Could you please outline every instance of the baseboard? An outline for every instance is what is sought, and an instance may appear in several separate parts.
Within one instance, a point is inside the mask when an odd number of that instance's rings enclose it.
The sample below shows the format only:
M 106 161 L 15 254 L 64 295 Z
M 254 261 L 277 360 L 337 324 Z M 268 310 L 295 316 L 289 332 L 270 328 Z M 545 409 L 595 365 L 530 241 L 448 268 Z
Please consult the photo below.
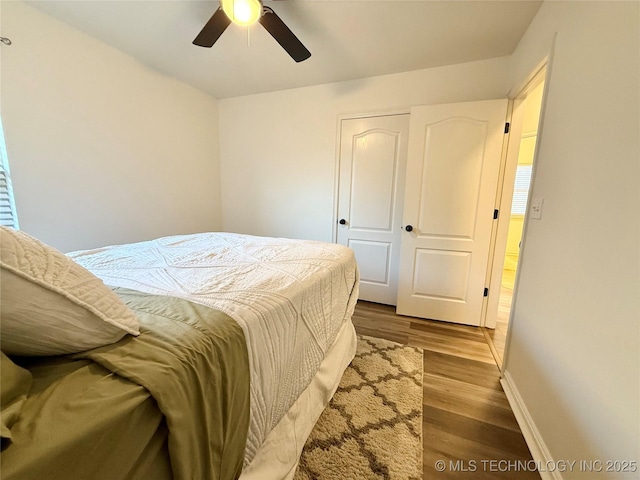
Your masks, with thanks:
M 528 446 L 534 460 L 541 466 L 550 465 L 554 464 L 553 459 L 532 418 L 523 400 L 508 371 L 503 373 L 501 380 L 501 384 Z M 540 475 L 542 480 L 563 480 L 562 474 L 556 469 L 549 469 L 541 468 Z

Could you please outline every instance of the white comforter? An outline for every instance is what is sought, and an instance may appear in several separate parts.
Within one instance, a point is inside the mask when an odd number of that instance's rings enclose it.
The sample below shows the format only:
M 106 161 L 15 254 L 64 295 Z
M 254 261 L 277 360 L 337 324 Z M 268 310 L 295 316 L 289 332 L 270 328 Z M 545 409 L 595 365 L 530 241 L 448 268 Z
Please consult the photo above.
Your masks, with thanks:
M 244 466 L 249 464 L 269 432 L 280 420 L 313 377 L 342 324 L 350 319 L 358 294 L 358 273 L 352 250 L 339 245 L 318 242 L 258 237 L 226 233 L 205 233 L 161 238 L 152 241 L 74 252 L 68 255 L 111 286 L 125 287 L 148 293 L 180 297 L 221 310 L 236 320 L 243 328 L 247 343 L 251 370 L 251 417 Z

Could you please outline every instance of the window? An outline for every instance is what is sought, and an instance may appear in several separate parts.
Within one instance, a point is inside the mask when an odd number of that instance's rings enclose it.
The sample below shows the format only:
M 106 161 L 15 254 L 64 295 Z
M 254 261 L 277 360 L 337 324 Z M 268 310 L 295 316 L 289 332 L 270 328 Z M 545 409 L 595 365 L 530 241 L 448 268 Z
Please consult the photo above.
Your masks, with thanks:
M 526 211 L 528 195 L 530 186 L 532 171 L 532 165 L 517 165 L 514 188 L 511 211 L 511 215 L 524 215 Z
M 1 121 L 0 119 L 0 225 L 10 227 L 17 229 L 19 228 L 12 185 L 9 168 L 8 160 L 4 138 L 4 134 Z

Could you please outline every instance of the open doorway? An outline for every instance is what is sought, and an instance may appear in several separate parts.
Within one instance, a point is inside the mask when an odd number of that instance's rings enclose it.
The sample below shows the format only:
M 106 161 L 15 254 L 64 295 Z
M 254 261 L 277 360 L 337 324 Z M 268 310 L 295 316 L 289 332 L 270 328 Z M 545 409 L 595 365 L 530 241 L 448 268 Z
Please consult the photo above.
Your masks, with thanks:
M 514 100 L 511 137 L 508 144 L 507 164 L 504 170 L 500 216 L 500 223 L 498 227 L 492 273 L 492 294 L 489 299 L 484 331 L 498 366 L 502 366 L 519 261 L 523 230 L 527 211 L 538 133 L 544 88 L 545 68 L 539 71 Z

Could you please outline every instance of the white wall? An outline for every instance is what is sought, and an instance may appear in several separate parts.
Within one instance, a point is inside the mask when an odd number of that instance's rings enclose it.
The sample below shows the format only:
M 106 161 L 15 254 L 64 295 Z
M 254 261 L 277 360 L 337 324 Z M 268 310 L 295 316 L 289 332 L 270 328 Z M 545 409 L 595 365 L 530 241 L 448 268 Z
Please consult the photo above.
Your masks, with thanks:
M 506 380 L 522 400 L 541 445 L 554 460 L 640 460 L 640 180 L 640 111 L 640 55 L 639 6 L 638 2 L 545 2 L 513 55 L 512 85 L 520 85 L 551 47 L 553 36 L 558 32 L 542 125 L 533 197 L 544 197 L 542 220 L 529 220 L 523 247 L 520 276 L 507 351 Z M 584 473 L 576 469 L 563 475 L 563 479 L 638 478 L 638 472 L 621 475 Z
M 2 34 L 14 41 L 11 47 L 2 46 L 1 110 L 21 229 L 64 251 L 147 239 L 163 235 L 220 229 L 219 173 L 216 99 L 176 80 L 153 71 L 131 57 L 20 2 L 3 1 L 1 13 Z
M 367 112 L 413 105 L 504 98 L 508 91 L 508 57 L 490 60 L 370 78 L 359 80 L 228 99 L 219 100 L 223 220 L 224 230 L 253 234 L 332 241 L 337 123 L 339 114 Z

